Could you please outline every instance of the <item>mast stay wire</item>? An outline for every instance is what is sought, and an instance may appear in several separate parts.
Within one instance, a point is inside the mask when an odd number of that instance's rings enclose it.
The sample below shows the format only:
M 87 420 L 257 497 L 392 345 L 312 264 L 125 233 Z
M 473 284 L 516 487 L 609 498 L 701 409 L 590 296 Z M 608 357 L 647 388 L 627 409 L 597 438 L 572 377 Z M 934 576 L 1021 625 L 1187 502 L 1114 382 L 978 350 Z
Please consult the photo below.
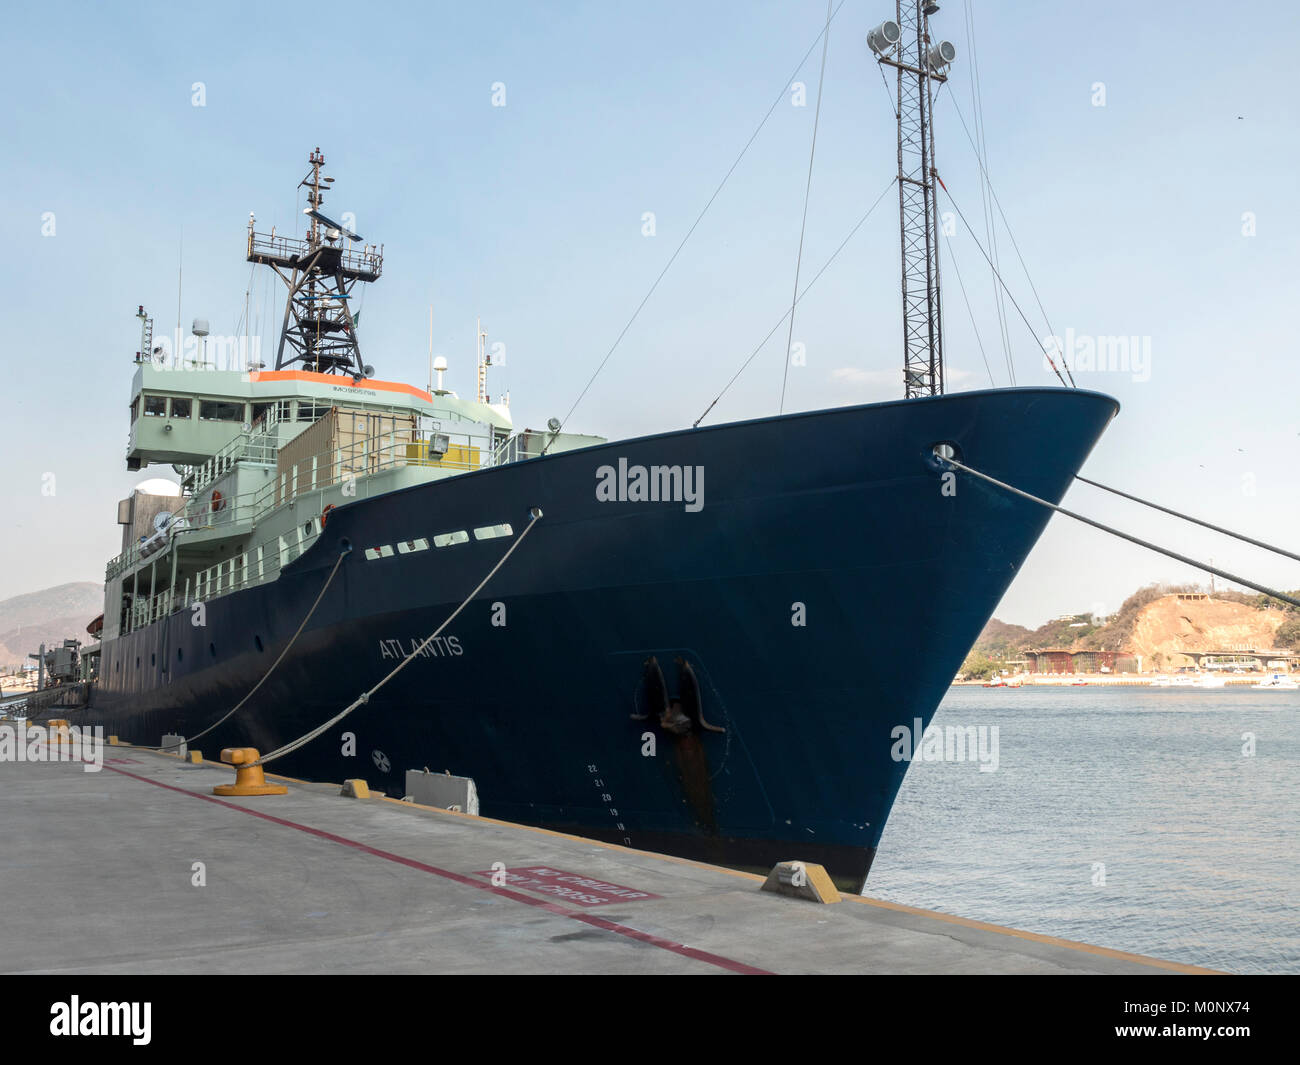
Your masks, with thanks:
M 895 186 L 897 179 L 892 176 L 888 183 L 877 198 L 852 228 L 839 245 L 795 300 L 795 304 L 801 301 L 835 260 L 889 192 Z M 693 424 L 691 428 L 697 428 L 714 407 L 748 367 L 770 339 L 774 336 L 791 312 L 787 311 L 742 364 Z
M 979 154 L 955 95 L 949 94 L 954 101 L 953 105 L 968 140 L 980 164 L 983 175 L 988 184 L 988 190 L 1012 244 L 1048 330 L 1051 335 L 1055 333 L 1019 246 L 993 185 L 979 158 Z M 1062 352 L 1062 364 L 1070 381 L 1071 386 L 1075 385 L 1067 360 Z
M 553 431 L 541 454 L 545 454 L 604 368 L 659 285 L 742 160 L 785 96 L 792 82 L 829 29 L 831 22 L 843 6 L 845 0 L 839 0 L 826 23 L 791 73 L 784 81 L 772 104 L 722 179 L 617 337 L 560 423 L 560 428 Z
M 981 86 L 979 78 L 978 59 L 975 36 L 973 11 L 969 0 L 965 0 L 965 18 L 972 61 L 968 69 L 977 144 L 976 153 L 981 172 L 981 202 L 985 228 L 985 240 L 992 253 L 990 264 L 996 278 L 1000 266 L 996 241 L 995 227 L 990 226 L 991 211 L 987 189 L 987 170 L 985 164 L 987 149 L 984 133 Z M 1013 387 L 1016 382 L 1009 332 L 1007 328 L 1005 298 L 995 282 L 994 289 L 994 303 L 997 314 L 1000 336 L 1007 368 Z
M 964 301 L 984 364 L 989 377 L 990 387 L 996 388 L 996 386 L 973 312 L 952 248 L 950 239 L 945 233 L 945 242 L 948 248 L 948 257 L 953 266 Z
M 805 193 L 792 295 L 786 353 L 783 365 L 783 377 L 779 413 L 783 413 L 789 370 L 796 308 L 799 294 L 799 280 L 806 229 L 806 223 L 809 203 L 822 98 L 832 10 L 832 0 L 827 1 L 827 19 L 823 35 L 823 51 L 819 76 L 818 90 Z
M 989 263 L 998 282 L 1006 292 L 1008 298 L 1035 339 L 1057 377 L 1065 387 L 1078 387 L 1071 381 L 1067 383 L 1050 352 L 1039 340 L 1033 327 L 1006 285 L 988 253 L 980 243 L 973 229 L 943 181 L 935 175 L 952 205 L 970 233 L 974 242 Z

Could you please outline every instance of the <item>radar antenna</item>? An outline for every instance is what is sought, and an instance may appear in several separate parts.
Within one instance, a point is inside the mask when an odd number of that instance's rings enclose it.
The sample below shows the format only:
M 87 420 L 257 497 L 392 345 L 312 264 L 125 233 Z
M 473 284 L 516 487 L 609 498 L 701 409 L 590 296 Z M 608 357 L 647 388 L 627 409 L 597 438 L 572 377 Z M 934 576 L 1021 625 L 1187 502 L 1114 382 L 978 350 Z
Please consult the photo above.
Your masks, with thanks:
M 311 221 L 306 238 L 278 236 L 273 227 L 269 234 L 255 233 L 253 215 L 249 217 L 247 261 L 270 266 L 287 286 L 288 293 L 275 366 L 277 370 L 293 366 L 322 373 L 351 373 L 356 380 L 374 373 L 362 360 L 356 333 L 356 320 L 349 303 L 355 283 L 377 281 L 382 271 L 383 245 L 364 244 L 360 235 L 326 216 L 319 210 L 334 178 L 320 175 L 325 159 L 318 146 L 309 156 L 311 170 L 298 186 L 307 189 L 308 206 L 303 212 Z

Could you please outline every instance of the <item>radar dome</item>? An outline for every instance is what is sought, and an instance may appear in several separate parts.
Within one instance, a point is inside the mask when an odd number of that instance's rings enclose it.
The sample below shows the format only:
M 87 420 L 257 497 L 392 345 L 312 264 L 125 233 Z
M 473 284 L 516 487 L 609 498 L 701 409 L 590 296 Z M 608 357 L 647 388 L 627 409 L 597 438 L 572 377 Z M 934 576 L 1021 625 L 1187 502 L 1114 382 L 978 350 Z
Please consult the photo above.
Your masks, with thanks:
M 160 478 L 144 480 L 135 487 L 134 491 L 150 495 L 180 497 L 182 493 L 180 485 L 174 482 Z

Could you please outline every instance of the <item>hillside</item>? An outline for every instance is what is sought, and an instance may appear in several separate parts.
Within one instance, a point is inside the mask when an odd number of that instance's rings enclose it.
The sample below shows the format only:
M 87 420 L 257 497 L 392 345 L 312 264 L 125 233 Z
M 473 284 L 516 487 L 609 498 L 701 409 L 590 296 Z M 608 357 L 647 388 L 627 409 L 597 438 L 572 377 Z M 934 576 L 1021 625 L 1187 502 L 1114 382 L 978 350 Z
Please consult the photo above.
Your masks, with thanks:
M 1019 652 L 1044 649 L 1113 650 L 1137 655 L 1158 668 L 1174 663 L 1180 652 L 1248 648 L 1267 649 L 1300 648 L 1300 612 L 1260 596 L 1228 591 L 1216 593 L 1212 598 L 1196 600 L 1180 599 L 1178 593 L 1207 591 L 1195 586 L 1149 585 L 1132 594 L 1113 617 L 1104 619 L 1054 620 L 1033 631 L 995 619 L 986 626 L 967 661 L 967 671 L 1016 657 Z
M 1149 604 L 1138 615 L 1126 650 L 1153 661 L 1187 650 L 1197 651 L 1220 650 L 1238 647 L 1247 648 L 1274 649 L 1277 645 L 1277 631 L 1288 618 L 1282 610 L 1274 608 L 1258 609 L 1243 604 L 1212 599 L 1201 601 L 1184 601 L 1170 595 Z
M 87 643 L 86 625 L 103 610 L 103 587 L 93 582 L 74 582 L 0 601 L 0 668 L 9 669 L 25 663 L 29 653 L 34 652 L 41 643 L 52 644 L 67 638 L 75 638 Z

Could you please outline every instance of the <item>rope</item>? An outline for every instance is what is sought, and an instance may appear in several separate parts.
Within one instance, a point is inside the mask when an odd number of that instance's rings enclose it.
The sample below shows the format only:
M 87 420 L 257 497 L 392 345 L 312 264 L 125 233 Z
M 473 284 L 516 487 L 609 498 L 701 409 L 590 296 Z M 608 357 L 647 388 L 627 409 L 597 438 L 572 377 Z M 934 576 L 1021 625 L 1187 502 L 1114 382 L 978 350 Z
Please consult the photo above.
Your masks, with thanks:
M 896 178 L 891 178 L 883 191 L 853 227 L 799 296 L 795 303 L 801 301 L 835 260 L 895 184 Z M 758 354 L 785 321 L 790 312 L 788 310 L 749 356 L 723 388 L 691 426 L 697 428 Z
M 832 13 L 831 0 L 828 0 L 826 25 L 823 34 L 823 52 L 819 77 L 818 91 L 803 210 L 792 297 L 787 344 L 787 353 L 784 361 L 783 380 L 779 412 L 783 414 L 787 383 L 796 307 L 798 302 L 799 280 L 804 242 L 819 121 L 829 36 L 830 21 Z
M 217 721 L 192 737 L 175 744 L 169 744 L 156 747 L 141 747 L 137 745 L 130 745 L 139 749 L 164 751 L 178 747 L 183 744 L 187 746 L 219 726 L 236 713 L 257 691 L 285 657 L 314 614 L 339 569 L 342 561 L 352 550 L 350 546 L 341 552 L 319 594 L 298 628 L 279 655 L 259 681 L 233 708 Z
M 827 22 L 827 26 L 814 40 L 796 67 L 785 81 L 771 106 L 687 232 L 658 276 L 625 325 L 569 410 L 561 421 L 561 429 L 566 424 L 627 333 L 694 232 L 780 103 L 784 99 L 789 86 L 828 29 L 830 22 L 845 1 L 841 0 Z M 559 434 L 557 429 L 540 454 L 544 455 Z
M 1188 515 L 1171 509 L 1076 474 L 1076 480 L 1111 493 L 1197 525 L 1300 562 L 1300 555 Z
M 541 507 L 532 507 L 530 511 L 530 520 L 528 525 L 496 564 L 462 602 L 424 642 L 407 656 L 374 686 L 359 696 L 341 712 L 302 736 L 262 756 L 256 761 L 243 768 L 265 765 L 289 754 L 320 736 L 359 707 L 368 703 L 371 697 L 425 650 L 478 594 L 524 541 L 542 514 Z
M 941 456 L 936 451 L 936 456 L 941 462 L 970 474 L 975 477 L 1017 496 L 1125 540 L 1234 583 L 1240 584 L 1283 602 L 1300 607 L 1300 600 L 1276 590 L 1188 557 L 1099 522 L 1033 495 L 963 464 L 955 459 Z

